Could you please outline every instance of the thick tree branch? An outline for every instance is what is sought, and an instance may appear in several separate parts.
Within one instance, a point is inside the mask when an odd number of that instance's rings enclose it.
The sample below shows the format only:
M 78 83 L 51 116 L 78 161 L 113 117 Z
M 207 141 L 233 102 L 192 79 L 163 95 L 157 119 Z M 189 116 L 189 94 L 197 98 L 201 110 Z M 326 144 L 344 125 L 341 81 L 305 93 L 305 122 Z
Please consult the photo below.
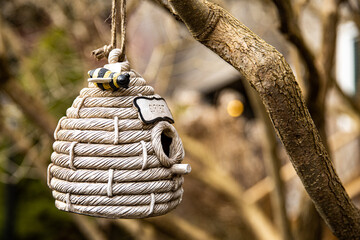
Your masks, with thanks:
M 178 0 L 171 0 L 172 5 L 197 40 L 213 51 L 233 66 L 246 78 L 259 94 L 268 112 L 276 130 L 288 153 L 293 165 L 320 214 L 336 236 L 342 239 L 360 239 L 360 212 L 352 203 L 333 167 L 327 152 L 306 106 L 302 94 L 289 65 L 281 54 L 273 47 L 261 39 L 227 12 L 216 5 L 206 2 L 195 0 L 182 1 Z
M 318 108 L 317 104 L 319 95 L 319 90 L 321 87 L 320 75 L 319 71 L 316 66 L 315 62 L 315 58 L 311 50 L 306 43 L 301 34 L 301 30 L 299 26 L 292 6 L 291 1 L 285 0 L 272 0 L 274 3 L 278 12 L 279 17 L 280 21 L 280 30 L 288 39 L 298 50 L 301 57 L 308 71 L 307 78 L 307 87 L 308 91 L 307 102 L 311 102 L 312 104 L 308 106 L 310 112 L 313 117 L 318 112 Z M 321 125 L 324 119 L 319 116 L 314 119 L 316 125 Z
M 286 209 L 285 205 L 286 205 L 285 197 L 284 184 L 280 174 L 281 162 L 277 150 L 278 142 L 271 122 L 265 108 L 256 92 L 245 81 L 247 80 L 243 80 L 246 91 L 251 103 L 251 105 L 255 112 L 256 117 L 260 119 L 262 123 L 264 129 L 265 135 L 263 139 L 263 147 L 264 161 L 268 174 L 272 181 L 274 186 L 274 190 L 271 194 L 271 200 L 274 217 L 278 227 L 281 231 L 282 237 L 283 240 L 289 240 L 293 239 L 292 233 L 288 217 L 287 216 Z
M 280 30 L 284 35 L 297 49 L 306 69 L 305 81 L 307 92 L 306 101 L 309 112 L 316 126 L 317 127 L 324 142 L 325 147 L 328 149 L 327 139 L 325 127 L 325 116 L 324 97 L 326 94 L 326 84 L 320 66 L 316 63 L 314 54 L 304 39 L 299 26 L 297 15 L 295 12 L 291 1 L 285 0 L 272 0 L 276 7 L 280 21 Z
M 327 107 L 325 103 L 328 90 L 332 83 L 332 79 L 336 45 L 337 29 L 339 18 L 339 10 L 340 0 L 327 0 L 322 6 L 322 11 L 321 18 L 323 27 L 322 36 L 322 40 L 320 57 L 318 57 L 319 61 L 313 63 L 320 73 L 318 81 L 321 83 L 317 93 L 313 93 L 313 100 L 308 99 L 307 105 L 311 115 L 315 122 L 315 124 L 318 128 L 323 141 L 329 152 L 329 150 L 325 125 L 325 112 Z M 312 239 L 316 240 L 320 238 L 322 234 L 320 217 L 315 208 L 308 198 L 304 199 L 302 206 L 304 210 L 300 214 L 298 223 L 297 234 L 302 239 L 308 240 Z M 316 101 L 314 105 L 312 101 Z

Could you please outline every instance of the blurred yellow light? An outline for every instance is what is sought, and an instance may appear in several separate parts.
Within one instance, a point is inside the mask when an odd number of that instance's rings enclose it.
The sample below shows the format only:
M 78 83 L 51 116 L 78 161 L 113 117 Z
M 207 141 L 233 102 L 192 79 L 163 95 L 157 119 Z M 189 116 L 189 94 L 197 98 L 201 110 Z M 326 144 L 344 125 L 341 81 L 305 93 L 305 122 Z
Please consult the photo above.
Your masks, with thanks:
M 229 115 L 233 117 L 237 117 L 241 115 L 243 113 L 244 107 L 243 103 L 241 101 L 237 100 L 233 100 L 229 102 L 227 106 L 227 111 Z

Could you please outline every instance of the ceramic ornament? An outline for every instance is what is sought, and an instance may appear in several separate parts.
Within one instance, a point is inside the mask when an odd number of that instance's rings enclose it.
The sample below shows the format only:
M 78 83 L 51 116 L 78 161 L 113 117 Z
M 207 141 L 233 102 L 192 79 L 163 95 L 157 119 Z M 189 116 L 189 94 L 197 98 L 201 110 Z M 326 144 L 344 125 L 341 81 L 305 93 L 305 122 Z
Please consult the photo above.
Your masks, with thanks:
M 56 207 L 60 210 L 99 217 L 116 218 L 141 218 L 162 215 L 177 207 L 182 200 L 183 190 L 183 174 L 188 174 L 192 170 L 188 164 L 180 164 L 184 157 L 184 150 L 181 140 L 172 124 L 174 119 L 164 99 L 154 93 L 154 89 L 137 73 L 129 67 L 129 62 L 113 62 L 119 49 L 115 49 L 110 52 L 109 63 L 103 67 L 89 71 L 89 86 L 81 90 L 79 95 L 67 111 L 66 116 L 60 119 L 54 134 L 55 141 L 53 145 L 54 152 L 51 157 L 52 162 L 48 168 L 48 185 L 52 190 Z

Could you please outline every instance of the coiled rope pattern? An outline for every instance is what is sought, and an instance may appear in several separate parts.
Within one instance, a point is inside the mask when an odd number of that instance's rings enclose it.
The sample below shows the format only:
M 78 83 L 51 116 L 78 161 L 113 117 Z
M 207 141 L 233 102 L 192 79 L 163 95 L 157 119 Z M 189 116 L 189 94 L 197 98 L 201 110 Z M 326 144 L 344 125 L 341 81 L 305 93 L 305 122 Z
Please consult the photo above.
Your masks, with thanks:
M 140 218 L 164 214 L 173 209 L 181 202 L 183 191 L 182 187 L 183 179 L 181 175 L 190 172 L 190 167 L 185 164 L 179 164 L 184 157 L 184 150 L 180 139 L 174 127 L 165 121 L 147 125 L 140 120 L 138 111 L 133 105 L 134 98 L 138 96 L 152 96 L 154 91 L 139 74 L 129 68 L 129 62 L 117 63 L 121 72 L 128 72 L 130 76 L 129 88 L 116 91 L 102 91 L 90 83 L 88 88 L 82 89 L 80 93 L 66 113 L 66 117 L 60 119 L 54 134 L 55 141 L 53 145 L 54 152 L 51 157 L 52 162 L 48 168 L 48 185 L 52 189 L 56 207 L 62 210 L 100 217 L 119 218 Z M 161 142 L 161 134 L 164 134 L 172 139 L 169 155 L 165 155 Z M 117 58 L 110 54 L 110 59 Z

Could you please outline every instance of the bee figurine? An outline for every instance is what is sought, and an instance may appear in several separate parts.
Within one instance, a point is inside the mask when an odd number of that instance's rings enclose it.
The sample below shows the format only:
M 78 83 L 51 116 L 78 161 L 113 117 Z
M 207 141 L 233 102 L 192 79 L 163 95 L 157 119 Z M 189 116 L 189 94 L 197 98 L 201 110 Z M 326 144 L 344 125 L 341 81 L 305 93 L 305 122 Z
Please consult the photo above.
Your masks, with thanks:
M 87 73 L 90 78 L 88 80 L 89 82 L 93 82 L 96 86 L 103 90 L 108 90 L 113 89 L 111 90 L 115 91 L 121 88 L 119 87 L 128 88 L 129 83 L 130 81 L 130 76 L 128 72 L 123 74 L 115 72 L 111 72 L 109 69 L 105 68 L 96 68 L 98 69 L 91 70 Z

